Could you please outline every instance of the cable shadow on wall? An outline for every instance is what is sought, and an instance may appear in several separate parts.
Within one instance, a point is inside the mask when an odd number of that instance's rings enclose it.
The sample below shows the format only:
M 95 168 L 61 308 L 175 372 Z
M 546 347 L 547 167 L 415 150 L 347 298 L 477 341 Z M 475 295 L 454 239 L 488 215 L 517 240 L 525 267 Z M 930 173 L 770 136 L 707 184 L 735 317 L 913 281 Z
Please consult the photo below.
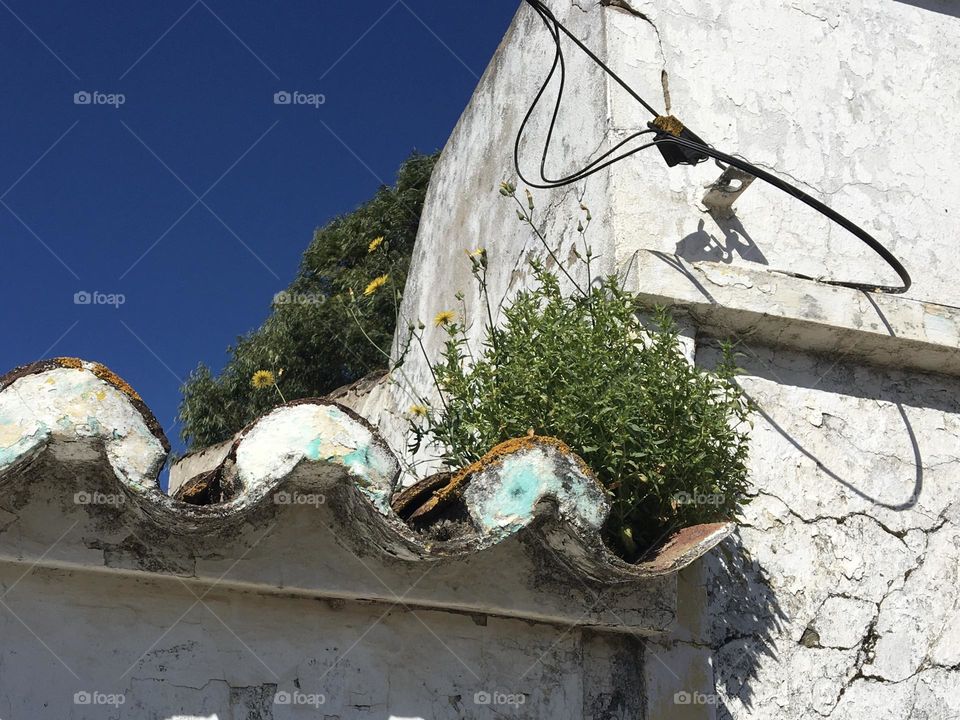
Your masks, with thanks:
M 890 502 L 873 496 L 855 485 L 787 430 L 764 408 L 758 404 L 757 412 L 770 426 L 805 457 L 813 462 L 827 476 L 861 498 L 880 507 L 895 511 L 907 511 L 916 506 L 923 488 L 924 473 L 922 452 L 903 402 L 905 397 L 915 398 L 916 394 L 913 388 L 898 388 L 896 382 L 879 380 L 868 384 L 839 381 L 830 377 L 831 369 L 823 375 L 810 375 L 792 372 L 786 379 L 773 368 L 772 356 L 777 352 L 803 355 L 799 350 L 754 349 L 732 330 L 725 336 L 745 351 L 745 369 L 749 374 L 766 379 L 777 384 L 819 390 L 830 393 L 890 403 L 896 407 L 909 445 L 913 463 L 912 489 L 898 502 Z M 665 264 L 685 277 L 709 303 L 717 305 L 717 301 L 693 273 L 674 256 L 664 253 L 653 253 Z M 924 407 L 932 407 L 953 413 L 960 411 L 960 401 L 954 393 L 928 393 L 922 400 Z M 889 334 L 895 337 L 895 332 L 879 306 L 869 293 L 863 293 Z M 838 349 L 837 367 L 841 367 L 844 356 L 842 349 Z M 771 360 L 765 360 L 760 356 L 767 351 L 771 354 Z M 855 358 L 851 358 L 851 364 L 863 364 Z M 715 334 L 723 338 L 724 334 L 721 328 Z M 864 431 L 869 433 L 869 425 L 864 425 Z
M 809 351 L 749 345 L 734 333 L 715 332 L 717 336 L 730 338 L 746 351 L 740 362 L 746 374 L 768 380 L 771 384 L 890 404 L 887 408 L 856 408 L 857 427 L 851 426 L 854 440 L 877 432 L 878 424 L 870 413 L 885 414 L 890 423 L 882 425 L 887 441 L 880 451 L 894 453 L 906 467 L 878 492 L 869 492 L 809 442 L 762 406 L 757 415 L 826 476 L 856 496 L 881 508 L 896 512 L 915 510 L 924 488 L 924 454 L 907 405 L 960 413 L 960 385 L 948 379 L 903 374 L 895 370 L 873 369 L 841 346 L 819 363 L 811 360 Z M 751 686 L 765 657 L 776 657 L 776 640 L 782 641 L 787 619 L 768 581 L 765 568 L 750 555 L 737 535 L 703 560 L 708 574 L 708 627 L 701 641 L 713 648 L 715 684 L 727 697 L 735 697 L 749 710 L 756 701 Z M 693 271 L 677 258 L 666 253 L 653 253 L 665 263 L 663 271 L 680 273 L 712 305 L 719 304 Z M 895 331 L 872 296 L 863 293 L 889 334 L 894 337 Z M 698 356 L 698 363 L 709 365 L 716 350 L 697 339 L 705 354 Z M 717 718 L 723 720 L 733 717 L 733 709 L 718 703 Z M 791 369 L 784 368 L 793 357 L 800 361 Z M 779 407 L 788 414 L 796 411 L 783 403 Z
M 750 363 L 750 373 L 782 385 L 786 382 L 794 386 L 820 390 L 834 394 L 856 397 L 889 403 L 896 407 L 912 454 L 913 470 L 912 489 L 901 502 L 889 502 L 865 492 L 829 466 L 821 457 L 805 446 L 772 417 L 769 412 L 757 404 L 757 411 L 765 421 L 806 458 L 812 461 L 823 474 L 840 484 L 857 496 L 881 508 L 899 512 L 913 509 L 918 504 L 923 488 L 924 472 L 922 452 L 912 424 L 903 403 L 905 394 L 916 400 L 914 389 L 902 389 L 886 378 L 877 377 L 876 382 L 858 383 L 830 377 L 830 371 L 821 376 L 815 377 L 793 373 L 787 382 L 775 372 L 769 363 L 764 363 L 755 352 Z M 870 293 L 862 293 L 874 310 L 890 336 L 895 338 L 895 331 Z M 946 412 L 957 412 L 960 408 L 960 403 L 943 398 L 939 404 Z M 931 406 L 930 398 L 924 397 L 921 401 L 925 407 Z M 869 420 L 863 427 L 863 432 L 870 432 Z M 844 356 L 840 355 L 835 364 L 840 366 Z M 854 357 L 853 364 L 861 364 Z
M 798 451 L 816 464 L 817 468 L 826 475 L 840 484 L 859 497 L 879 507 L 895 511 L 905 511 L 916 507 L 923 485 L 923 461 L 919 446 L 911 423 L 902 404 L 894 401 L 901 418 L 912 449 L 915 468 L 912 491 L 905 501 L 900 503 L 888 503 L 863 491 L 830 468 L 818 457 L 804 446 L 779 424 L 756 402 L 757 412 L 774 429 Z

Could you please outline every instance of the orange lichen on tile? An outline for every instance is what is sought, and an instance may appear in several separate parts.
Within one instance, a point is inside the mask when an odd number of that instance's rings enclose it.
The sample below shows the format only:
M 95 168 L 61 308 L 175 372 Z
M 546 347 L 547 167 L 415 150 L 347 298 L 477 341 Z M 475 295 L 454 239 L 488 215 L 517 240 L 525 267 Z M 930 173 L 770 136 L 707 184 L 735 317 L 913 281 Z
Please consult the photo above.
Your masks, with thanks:
M 96 376 L 112 385 L 134 400 L 142 402 L 142 399 L 136 391 L 125 381 L 104 365 L 95 362 L 93 371 Z
M 92 363 L 92 371 L 97 377 L 115 387 L 135 401 L 142 402 L 142 399 L 136 391 L 125 381 L 108 368 L 100 363 Z M 61 368 L 72 369 L 84 369 L 84 363 L 81 359 L 69 357 L 60 357 L 52 359 L 52 362 Z

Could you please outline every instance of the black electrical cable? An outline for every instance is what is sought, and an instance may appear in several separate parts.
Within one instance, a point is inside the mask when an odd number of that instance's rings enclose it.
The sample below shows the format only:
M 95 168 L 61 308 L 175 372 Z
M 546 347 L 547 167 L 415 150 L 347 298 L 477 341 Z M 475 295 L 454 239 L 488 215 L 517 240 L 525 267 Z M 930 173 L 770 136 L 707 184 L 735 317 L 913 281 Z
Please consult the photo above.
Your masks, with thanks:
M 858 225 L 796 187 L 746 161 L 716 150 L 672 118 L 664 118 L 553 15 L 549 8 L 540 0 L 525 0 L 542 19 L 555 43 L 555 54 L 552 67 L 523 120 L 517 135 L 514 152 L 518 177 L 531 188 L 548 189 L 570 185 L 650 147 L 658 147 L 670 166 L 678 164 L 696 164 L 710 158 L 734 167 L 753 176 L 794 197 L 848 231 L 867 245 L 893 269 L 902 281 L 902 286 L 880 286 L 875 284 L 821 279 L 793 273 L 793 276 L 866 291 L 893 293 L 905 293 L 913 283 L 902 263 L 883 245 Z M 565 35 L 655 118 L 648 128 L 633 134 L 574 173 L 557 179 L 546 177 L 546 164 L 565 89 L 566 68 L 560 33 Z M 540 182 L 532 182 L 524 176 L 520 164 L 520 145 L 527 125 L 559 68 L 560 78 L 557 100 L 551 117 L 540 165 Z M 633 140 L 652 133 L 655 139 L 610 158 L 618 151 Z M 679 129 L 670 129 L 662 120 L 675 122 Z

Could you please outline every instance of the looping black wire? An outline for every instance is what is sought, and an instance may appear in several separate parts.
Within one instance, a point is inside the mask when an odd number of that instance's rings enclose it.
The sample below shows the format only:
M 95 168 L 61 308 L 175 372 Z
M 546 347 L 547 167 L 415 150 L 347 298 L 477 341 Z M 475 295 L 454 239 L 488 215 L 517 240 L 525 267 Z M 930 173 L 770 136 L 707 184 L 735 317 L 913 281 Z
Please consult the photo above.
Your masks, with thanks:
M 845 217 L 796 187 L 746 161 L 719 151 L 708 145 L 650 129 L 643 130 L 631 135 L 574 173 L 557 179 L 549 179 L 546 174 L 546 164 L 563 97 L 566 80 L 566 67 L 560 36 L 561 32 L 571 40 L 612 79 L 628 92 L 634 99 L 656 118 L 659 114 L 621 78 L 564 26 L 540 0 L 525 0 L 542 19 L 555 43 L 555 53 L 552 66 L 522 122 L 515 141 L 514 156 L 518 177 L 528 186 L 540 189 L 550 189 L 565 186 L 586 178 L 641 151 L 655 146 L 672 145 L 706 156 L 747 173 L 794 197 L 848 231 L 868 246 L 896 272 L 902 282 L 902 286 L 890 286 L 815 278 L 790 272 L 793 276 L 860 290 L 889 293 L 904 293 L 911 287 L 912 281 L 905 267 L 888 249 L 863 229 Z M 551 117 L 540 163 L 540 182 L 534 182 L 525 177 L 520 166 L 520 145 L 528 123 L 559 68 L 560 78 L 557 100 Z M 611 158 L 618 151 L 633 140 L 649 134 L 655 134 L 655 139 Z

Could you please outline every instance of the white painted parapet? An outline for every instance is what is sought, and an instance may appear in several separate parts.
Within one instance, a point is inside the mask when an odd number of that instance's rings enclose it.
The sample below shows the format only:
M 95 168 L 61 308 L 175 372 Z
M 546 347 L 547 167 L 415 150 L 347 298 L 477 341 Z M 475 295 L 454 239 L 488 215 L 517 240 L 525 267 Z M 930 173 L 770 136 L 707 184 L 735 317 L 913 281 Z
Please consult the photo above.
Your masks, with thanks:
M 417 491 L 398 494 L 399 463 L 375 430 L 349 410 L 323 401 L 299 401 L 275 409 L 238 434 L 229 447 L 188 464 L 193 473 L 171 498 L 156 483 L 168 446 L 152 416 L 133 391 L 102 365 L 61 358 L 18 369 L 0 379 L 0 630 L 0 710 L 5 718 L 95 718 L 113 710 L 117 717 L 286 718 L 309 709 L 342 718 L 366 717 L 369 708 L 396 717 L 485 717 L 492 702 L 522 707 L 523 717 L 602 718 L 614 702 L 642 712 L 641 672 L 631 659 L 638 637 L 664 633 L 675 623 L 676 573 L 731 534 L 729 523 L 685 529 L 639 566 L 621 562 L 603 545 L 600 532 L 610 509 L 604 493 L 589 469 L 556 439 L 523 438 L 496 449 L 461 476 L 457 498 L 443 497 L 467 518 L 453 534 L 442 538 L 432 523 L 407 524 L 392 508 L 400 498 L 414 509 L 434 497 Z M 378 644 L 359 646 L 368 636 Z

